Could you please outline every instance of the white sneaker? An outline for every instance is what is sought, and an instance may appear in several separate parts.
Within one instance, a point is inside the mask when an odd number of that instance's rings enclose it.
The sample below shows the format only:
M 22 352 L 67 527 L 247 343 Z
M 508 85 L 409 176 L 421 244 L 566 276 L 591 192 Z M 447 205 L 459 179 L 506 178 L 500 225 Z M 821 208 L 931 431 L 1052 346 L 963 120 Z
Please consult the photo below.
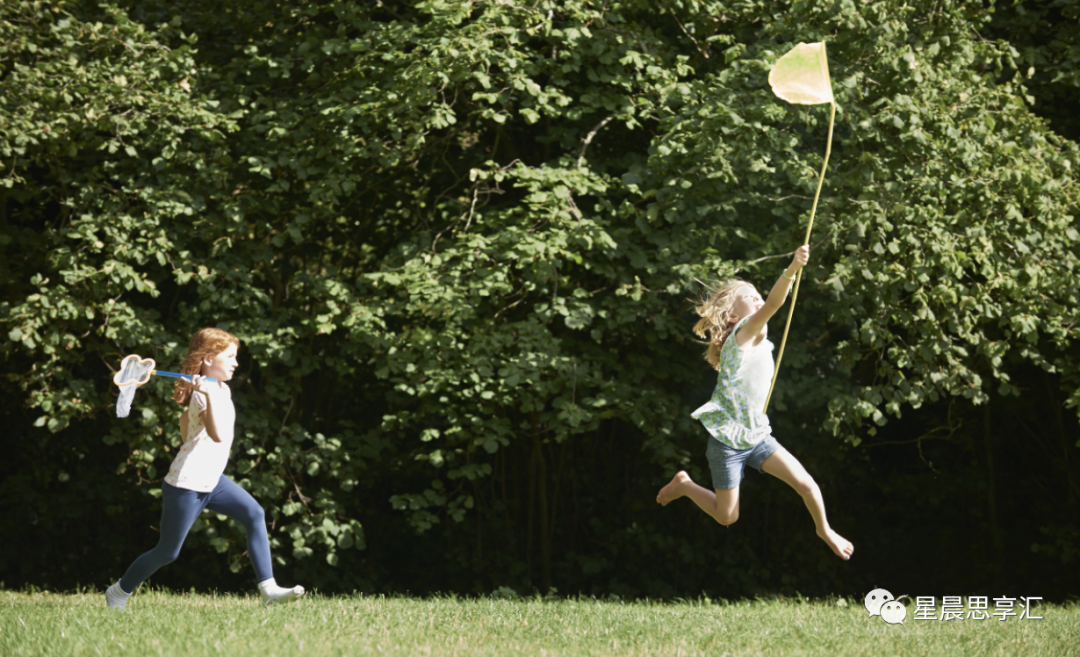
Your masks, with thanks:
M 110 608 L 121 610 L 125 609 L 128 600 L 131 594 L 122 591 L 119 580 L 105 591 L 106 604 Z
M 305 594 L 305 590 L 303 586 L 297 586 L 287 589 L 278 586 L 272 577 L 259 584 L 260 594 L 262 602 L 266 607 L 276 603 L 282 603 L 295 601 Z

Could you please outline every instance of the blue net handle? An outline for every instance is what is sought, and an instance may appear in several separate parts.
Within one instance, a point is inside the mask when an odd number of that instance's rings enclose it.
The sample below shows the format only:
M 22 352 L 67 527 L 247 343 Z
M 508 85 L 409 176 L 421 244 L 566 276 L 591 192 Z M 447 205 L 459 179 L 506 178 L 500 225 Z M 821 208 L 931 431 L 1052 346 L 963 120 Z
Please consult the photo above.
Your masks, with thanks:
M 117 418 L 125 418 L 130 414 L 132 403 L 137 387 L 147 383 L 152 375 L 156 375 L 192 381 L 193 375 L 156 370 L 156 362 L 150 358 L 143 358 L 133 353 L 122 360 L 120 370 L 113 376 L 113 381 L 120 389 L 116 407 Z M 206 381 L 217 383 L 217 379 L 207 377 Z
M 183 374 L 159 370 L 153 370 L 151 374 L 174 378 L 178 378 L 191 381 L 194 375 Z M 217 382 L 217 379 L 207 377 L 204 381 L 213 382 Z
M 158 375 L 192 381 L 193 375 L 156 370 L 156 361 L 151 358 L 143 358 L 136 354 L 132 354 L 125 357 L 121 362 L 121 366 L 114 376 L 113 381 L 117 386 L 124 387 L 132 385 L 143 385 L 148 382 L 152 375 Z M 207 378 L 208 382 L 217 382 L 217 379 Z

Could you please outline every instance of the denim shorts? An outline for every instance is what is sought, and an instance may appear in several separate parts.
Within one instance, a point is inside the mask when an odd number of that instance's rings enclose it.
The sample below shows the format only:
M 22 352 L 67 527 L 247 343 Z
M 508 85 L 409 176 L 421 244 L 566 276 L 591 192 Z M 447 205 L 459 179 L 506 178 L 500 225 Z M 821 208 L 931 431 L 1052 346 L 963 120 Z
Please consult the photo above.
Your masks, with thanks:
M 741 482 L 745 465 L 750 465 L 760 472 L 762 463 L 771 455 L 782 447 L 778 441 L 770 434 L 752 447 L 744 450 L 736 449 L 710 436 L 706 453 L 712 476 L 714 489 L 720 489 L 725 490 L 737 487 Z

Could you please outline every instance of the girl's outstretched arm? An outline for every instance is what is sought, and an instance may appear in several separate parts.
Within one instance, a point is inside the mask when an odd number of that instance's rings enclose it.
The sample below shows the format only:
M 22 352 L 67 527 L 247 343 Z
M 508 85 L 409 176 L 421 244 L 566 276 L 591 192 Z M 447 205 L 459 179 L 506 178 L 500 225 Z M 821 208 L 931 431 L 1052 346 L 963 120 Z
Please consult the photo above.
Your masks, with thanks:
M 200 413 L 200 418 L 203 423 L 210 438 L 215 442 L 222 442 L 223 438 L 227 438 L 231 443 L 233 426 L 219 426 L 214 408 L 222 402 L 222 391 L 219 383 L 208 383 L 205 376 L 194 376 L 193 381 L 195 390 L 205 395 L 207 408 Z
M 767 322 L 783 305 L 796 276 L 803 266 L 808 262 L 809 254 L 809 246 L 803 245 L 796 250 L 792 262 L 782 275 L 776 281 L 762 307 L 754 313 L 739 332 L 752 337 L 752 342 L 756 342 L 762 335 Z

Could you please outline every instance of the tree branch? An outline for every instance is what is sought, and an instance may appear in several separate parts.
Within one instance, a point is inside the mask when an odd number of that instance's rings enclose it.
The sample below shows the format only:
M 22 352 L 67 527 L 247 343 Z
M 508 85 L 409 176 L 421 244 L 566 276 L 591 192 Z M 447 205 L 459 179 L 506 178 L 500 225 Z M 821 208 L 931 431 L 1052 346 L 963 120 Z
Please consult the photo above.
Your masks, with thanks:
M 614 115 L 607 117 L 597 124 L 589 134 L 584 139 L 577 163 L 578 168 L 582 166 L 587 148 L 597 133 L 610 121 L 615 118 Z

